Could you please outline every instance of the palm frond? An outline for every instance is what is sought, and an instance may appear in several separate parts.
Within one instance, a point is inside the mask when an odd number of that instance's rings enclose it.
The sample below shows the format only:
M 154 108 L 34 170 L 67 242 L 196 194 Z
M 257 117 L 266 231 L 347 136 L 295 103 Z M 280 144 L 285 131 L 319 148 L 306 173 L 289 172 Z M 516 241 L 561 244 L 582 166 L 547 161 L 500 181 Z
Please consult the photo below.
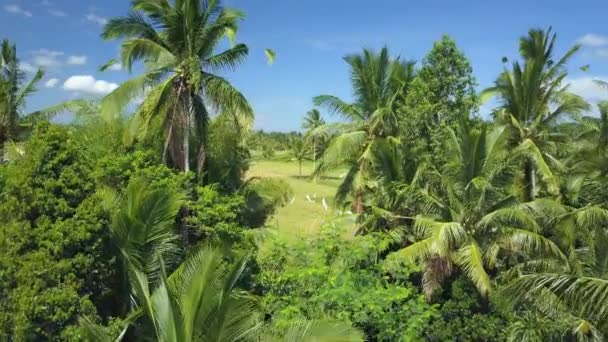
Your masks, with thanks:
M 483 254 L 479 245 L 473 240 L 459 249 L 456 253 L 455 262 L 473 282 L 482 296 L 486 296 L 491 292 L 492 288 L 490 278 L 485 269 Z

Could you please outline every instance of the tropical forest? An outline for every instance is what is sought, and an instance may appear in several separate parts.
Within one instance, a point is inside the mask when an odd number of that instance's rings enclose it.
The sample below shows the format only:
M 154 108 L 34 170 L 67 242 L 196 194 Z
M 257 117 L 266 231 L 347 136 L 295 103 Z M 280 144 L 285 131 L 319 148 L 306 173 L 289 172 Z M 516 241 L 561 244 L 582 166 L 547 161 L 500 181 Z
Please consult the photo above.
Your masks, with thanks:
M 509 34 L 497 59 L 475 65 L 459 41 L 446 31 L 425 42 L 423 55 L 392 48 L 392 40 L 344 49 L 317 42 L 313 45 L 345 73 L 339 78 L 312 72 L 292 83 L 314 83 L 319 91 L 303 100 L 306 111 L 281 111 L 285 129 L 275 129 L 277 120 L 259 110 L 260 97 L 273 98 L 273 91 L 260 91 L 269 81 L 245 71 L 250 59 L 261 75 L 305 65 L 271 35 L 257 35 L 247 23 L 259 13 L 239 8 L 244 1 L 194 0 L 121 0 L 121 14 L 104 18 L 92 13 L 82 20 L 98 26 L 90 41 L 115 56 L 96 66 L 96 76 L 122 72 L 128 79 L 115 83 L 77 75 L 61 82 L 52 73 L 87 63 L 85 56 L 62 56 L 62 52 L 21 48 L 33 35 L 18 35 L 19 26 L 0 26 L 0 336 L 0 341 L 326 341 L 608 341 L 608 80 L 591 73 L 603 62 L 579 63 L 591 54 L 587 47 L 608 46 L 608 37 L 590 34 L 577 40 L 542 21 L 518 31 L 506 21 L 496 24 Z M 33 23 L 43 10 L 67 22 L 72 14 L 58 10 L 59 1 L 20 1 L 4 6 L 4 15 Z M 586 76 L 596 95 L 591 99 L 572 82 L 573 74 Z M 476 68 L 492 71 L 490 82 L 478 82 Z M 239 72 L 250 82 L 246 92 L 234 81 Z M 40 98 L 54 88 L 72 95 Z M 370 17 L 375 7 L 366 2 Z

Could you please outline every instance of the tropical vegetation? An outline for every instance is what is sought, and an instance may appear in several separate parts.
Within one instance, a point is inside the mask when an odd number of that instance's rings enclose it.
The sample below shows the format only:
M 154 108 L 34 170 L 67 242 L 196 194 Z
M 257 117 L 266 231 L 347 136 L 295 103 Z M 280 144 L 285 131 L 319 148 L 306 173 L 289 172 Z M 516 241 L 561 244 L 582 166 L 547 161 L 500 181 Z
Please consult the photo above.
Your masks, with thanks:
M 492 86 L 478 93 L 472 65 L 450 36 L 441 37 L 419 64 L 391 53 L 388 47 L 346 55 L 353 95 L 349 102 L 332 95 L 315 96 L 313 109 L 303 115 L 301 133 L 252 131 L 254 112 L 246 98 L 224 77 L 226 71 L 237 71 L 250 49 L 235 42 L 244 13 L 215 1 L 181 0 L 133 0 L 128 15 L 110 20 L 103 29 L 103 39 L 121 40 L 120 61 L 110 61 L 104 68 L 119 62 L 130 72 L 137 61 L 144 64 L 141 72 L 98 101 L 77 100 L 27 114 L 27 101 L 45 75 L 41 69 L 28 81 L 19 63 L 16 46 L 4 39 L 0 56 L 0 142 L 3 146 L 0 188 L 0 340 L 173 341 L 602 341 L 608 338 L 608 110 L 608 100 L 594 106 L 569 90 L 568 72 L 579 45 L 560 55 L 556 52 L 557 35 L 550 29 L 532 29 L 519 39 L 519 58 L 503 60 L 503 69 Z M 295 204 L 300 216 L 317 204 L 312 232 L 296 219 L 278 229 L 279 211 Z M 293 173 L 277 178 L 280 170 L 252 173 L 260 165 L 292 165 Z M 53 122 L 53 115 L 67 109 L 76 113 L 70 123 Z M 491 97 L 496 102 L 489 114 L 479 108 Z M 329 187 L 336 192 L 333 197 L 315 192 Z M 275 53 L 266 49 L 265 54 L 274 61 Z

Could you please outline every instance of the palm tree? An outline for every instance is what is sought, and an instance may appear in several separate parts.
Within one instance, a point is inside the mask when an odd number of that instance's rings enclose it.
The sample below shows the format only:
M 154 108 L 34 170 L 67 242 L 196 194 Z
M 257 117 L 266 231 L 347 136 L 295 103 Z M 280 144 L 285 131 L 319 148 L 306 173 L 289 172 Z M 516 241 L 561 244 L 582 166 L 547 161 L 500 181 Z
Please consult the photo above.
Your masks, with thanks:
M 163 187 L 157 188 L 152 187 L 145 178 L 137 178 L 130 181 L 124 195 L 120 196 L 112 189 L 105 189 L 100 193 L 105 210 L 111 214 L 110 231 L 118 259 L 119 270 L 118 274 L 120 278 L 118 284 L 123 295 L 121 313 L 125 313 L 128 296 L 133 293 L 136 286 L 130 270 L 135 269 L 144 274 L 151 285 L 156 285 L 160 280 L 163 267 L 174 267 L 179 258 L 178 237 L 175 231 L 176 217 L 183 203 L 182 196 Z
M 20 68 L 15 44 L 11 44 L 6 38 L 1 43 L 0 60 L 0 149 L 3 149 L 5 142 L 22 138 L 30 132 L 33 126 L 37 121 L 46 120 L 58 113 L 80 103 L 80 101 L 73 101 L 64 103 L 30 113 L 23 113 L 27 98 L 37 90 L 37 85 L 44 76 L 44 72 L 38 69 L 32 78 L 26 82 L 26 75 Z
M 576 127 L 578 130 L 573 139 L 566 163 L 569 167 L 569 172 L 564 179 L 570 179 L 574 186 L 567 189 L 573 190 L 576 198 L 585 199 L 588 203 L 603 204 L 608 203 L 608 196 L 606 196 L 605 185 L 608 181 L 608 102 L 605 101 L 598 104 L 600 114 L 600 118 L 584 117 Z
M 380 144 L 394 142 L 398 135 L 400 114 L 397 110 L 405 99 L 408 87 L 414 76 L 414 62 L 391 58 L 386 47 L 377 54 L 365 49 L 361 55 L 349 55 L 344 58 L 351 68 L 351 80 L 354 92 L 354 103 L 348 103 L 334 96 L 328 95 L 317 96 L 314 100 L 315 105 L 327 108 L 330 112 L 341 115 L 347 123 L 327 124 L 317 128 L 315 133 L 334 131 L 338 132 L 325 151 L 317 172 L 345 165 L 349 170 L 337 193 L 336 200 L 343 203 L 347 195 L 352 194 L 354 211 L 359 214 L 363 211 L 363 198 L 366 187 L 370 186 L 375 176 L 374 163 L 375 152 Z
M 562 336 L 574 335 L 574 337 L 599 341 L 603 341 L 608 334 L 608 231 L 604 228 L 608 220 L 608 210 L 596 207 L 589 207 L 571 211 L 571 220 L 563 220 L 578 223 L 575 236 L 582 235 L 580 231 L 591 231 L 586 240 L 588 246 L 582 247 L 572 244 L 568 263 L 544 263 L 541 268 L 522 269 L 516 278 L 501 291 L 514 307 L 523 306 L 538 315 L 554 322 L 562 321 L 564 331 L 560 331 Z M 539 328 L 528 329 L 533 333 L 540 335 Z
M 225 267 L 219 250 L 204 246 L 167 278 L 162 280 L 156 290 L 151 290 L 145 276 L 135 271 L 135 276 L 138 282 L 137 295 L 141 309 L 152 324 L 155 337 L 160 341 L 241 341 L 254 334 L 259 327 L 255 303 L 249 296 L 239 291 L 235 286 L 245 267 L 246 258 Z
M 455 265 L 474 283 L 480 293 L 485 296 L 492 291 L 492 285 L 489 270 L 505 264 L 498 257 L 509 254 L 526 258 L 535 254 L 542 257 L 551 256 L 563 260 L 564 256 L 556 244 L 541 235 L 539 225 L 535 219 L 533 208 L 544 206 L 543 202 L 536 203 L 516 204 L 512 195 L 504 191 L 511 178 L 509 155 L 505 147 L 508 137 L 504 128 L 498 128 L 488 134 L 486 126 L 476 129 L 463 122 L 458 135 L 450 129 L 451 139 L 446 145 L 448 162 L 440 170 L 428 171 L 426 185 L 422 186 L 417 194 L 422 200 L 423 213 L 414 218 L 412 244 L 390 255 L 387 261 L 389 268 L 400 268 L 401 263 L 420 262 L 423 266 L 423 289 L 429 299 L 453 271 Z
M 224 51 L 217 53 L 218 44 L 227 36 L 232 42 L 238 29 L 238 23 L 244 16 L 242 12 L 222 6 L 219 1 L 179 0 L 172 2 L 165 0 L 132 0 L 132 12 L 126 16 L 110 20 L 103 30 L 102 37 L 109 40 L 125 38 L 121 50 L 121 62 L 129 72 L 136 61 L 145 61 L 145 71 L 142 75 L 124 83 L 102 101 L 102 114 L 106 117 L 115 116 L 139 94 L 145 90 L 146 96 L 136 114 L 142 125 L 142 135 L 154 120 L 163 126 L 164 134 L 163 160 L 170 155 L 175 166 L 186 172 L 190 171 L 191 155 L 191 142 L 197 147 L 196 169 L 199 174 L 203 171 L 206 155 L 205 149 L 209 117 L 214 111 L 226 113 L 237 122 L 247 125 L 252 121 L 253 112 L 245 97 L 224 78 L 214 73 L 226 69 L 235 69 L 248 55 L 249 48 L 243 44 L 236 44 Z M 274 53 L 268 52 L 272 58 Z
M 289 145 L 290 149 L 290 153 L 293 158 L 298 161 L 299 165 L 299 177 L 302 178 L 302 162 L 309 157 L 309 152 L 308 147 L 302 137 L 294 137 L 290 140 Z
M 364 341 L 364 336 L 362 332 L 343 322 L 316 320 L 293 320 L 285 330 L 281 331 L 273 331 L 277 329 L 267 328 L 263 330 L 261 336 L 258 340 L 261 342 L 266 341 L 283 341 L 287 342 L 296 341 L 313 341 L 336 342 L 355 342 Z
M 306 113 L 302 126 L 306 131 L 306 135 L 309 136 L 312 141 L 313 149 L 312 153 L 313 159 L 313 169 L 317 170 L 316 169 L 317 149 L 317 143 L 318 137 L 314 135 L 315 130 L 325 124 L 325 122 L 322 118 L 320 113 L 318 109 L 314 109 Z
M 587 103 L 580 97 L 569 92 L 564 80 L 567 76 L 566 65 L 569 60 L 579 49 L 578 45 L 571 48 L 559 59 L 554 58 L 554 47 L 557 35 L 551 33 L 551 29 L 547 30 L 531 29 L 526 37 L 520 38 L 520 52 L 523 59 L 523 67 L 517 61 L 512 64 L 512 70 L 505 69 L 496 81 L 494 86 L 485 90 L 481 97 L 486 99 L 496 95 L 502 103 L 497 118 L 499 122 L 509 128 L 511 135 L 511 147 L 516 148 L 527 154 L 524 164 L 522 184 L 524 190 L 522 198 L 527 202 L 537 197 L 538 189 L 536 177 L 539 176 L 550 194 L 556 195 L 559 191 L 558 183 L 550 165 L 560 164 L 551 153 L 551 147 L 557 143 L 561 135 L 547 129 L 565 115 L 578 115 L 589 108 Z
M 133 296 L 136 306 L 126 319 L 127 327 L 117 336 L 112 336 L 108 329 L 94 324 L 87 320 L 82 322 L 89 339 L 95 341 L 112 341 L 121 340 L 126 333 L 129 325 L 138 322 L 142 327 L 136 332 L 139 339 L 171 342 L 184 341 L 240 341 L 254 339 L 260 327 L 254 299 L 239 291 L 235 286 L 244 269 L 247 257 L 236 262 L 226 265 L 219 250 L 205 245 L 178 267 L 168 278 L 161 263 L 161 276 L 156 286 L 149 283 L 148 278 L 136 265 L 130 264 L 129 272 L 134 286 Z

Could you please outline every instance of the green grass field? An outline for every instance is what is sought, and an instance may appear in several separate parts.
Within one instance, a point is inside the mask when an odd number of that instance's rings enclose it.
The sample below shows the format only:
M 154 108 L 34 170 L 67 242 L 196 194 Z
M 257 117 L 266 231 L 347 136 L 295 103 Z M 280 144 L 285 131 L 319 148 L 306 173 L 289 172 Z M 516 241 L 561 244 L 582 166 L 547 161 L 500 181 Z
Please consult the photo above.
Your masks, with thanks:
M 286 157 L 280 155 L 270 160 L 253 160 L 247 177 L 282 178 L 289 182 L 296 196 L 283 207 L 278 209 L 277 214 L 268 222 L 266 226 L 276 228 L 279 232 L 296 236 L 300 234 L 308 234 L 318 232 L 319 228 L 323 221 L 335 215 L 334 202 L 334 195 L 339 184 L 341 171 L 332 172 L 322 179 L 314 181 L 309 177 L 313 170 L 313 161 L 305 161 L 302 165 L 302 178 L 299 177 L 299 165 L 297 161 L 291 161 Z M 324 197 L 328 206 L 327 212 L 322 203 Z

